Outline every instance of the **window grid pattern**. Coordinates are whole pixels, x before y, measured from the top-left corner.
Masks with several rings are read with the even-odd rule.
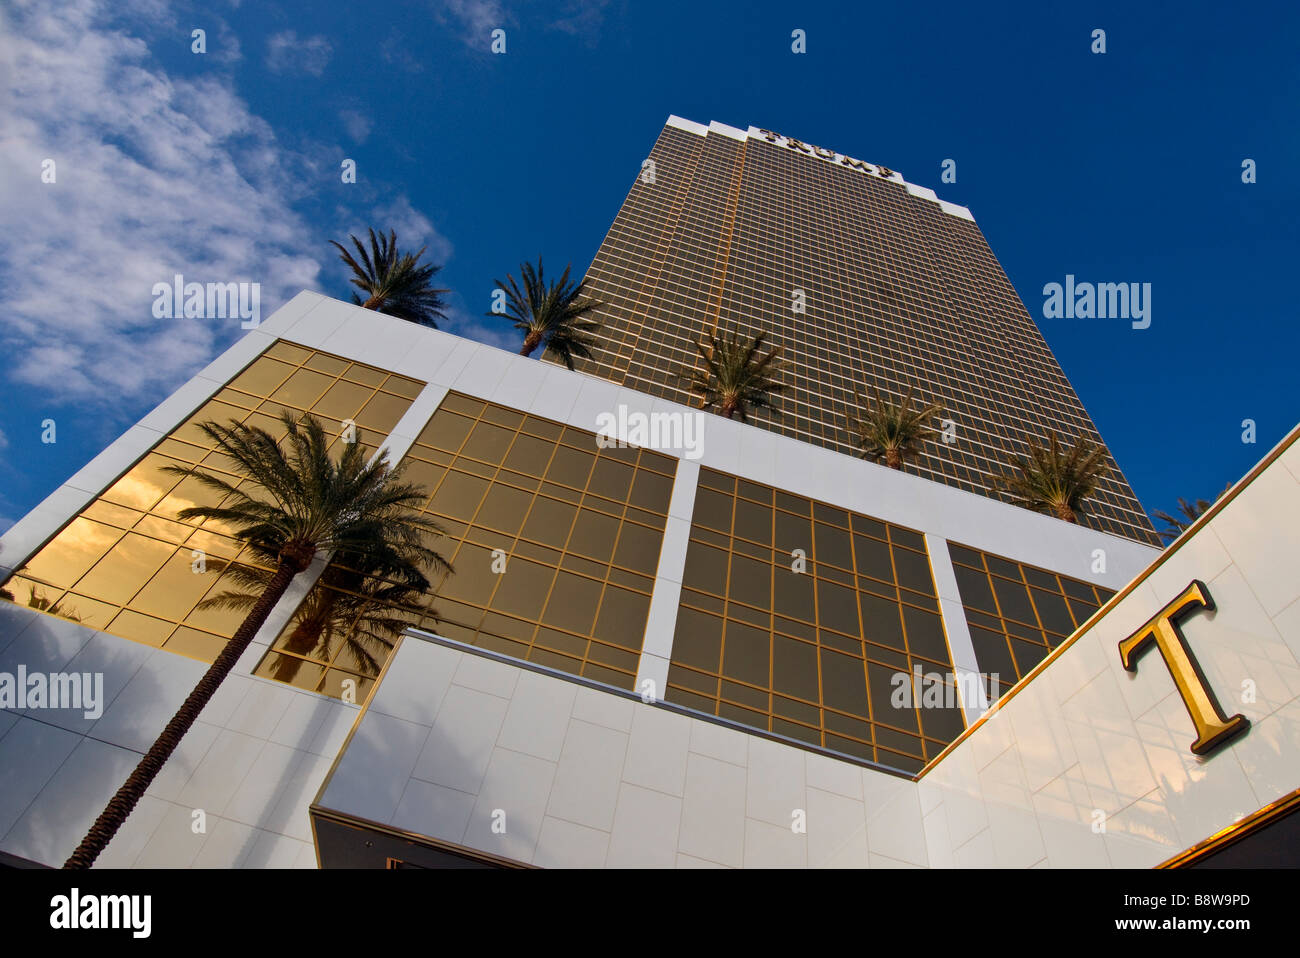
[[[997,698],[1003,695],[1112,597],[1115,592],[1078,580],[950,542],[948,546],[980,672],[991,678],[986,684]]]
[[[433,586],[427,595],[396,605],[361,594],[342,583],[356,582],[361,572],[331,563],[306,604],[363,608],[360,622],[384,615],[449,638],[626,689],[634,686],[677,460],[648,450],[599,446],[594,434],[456,393],[449,393],[403,460],[406,480],[420,484],[431,493],[422,510],[447,533],[428,544],[455,566],[451,576],[425,570]],[[256,672],[338,695],[339,680],[329,681],[329,672],[354,680],[356,700],[362,701],[392,648],[399,628],[386,635],[358,635],[357,616],[326,616],[324,626],[306,634],[292,625],[281,632]]]
[[[952,688],[952,665],[924,540],[919,533],[711,470],[702,468],[692,523],[666,695],[667,700],[819,747],[909,771],[917,771],[965,728],[959,707],[926,707],[893,698],[901,677],[910,677],[917,668]]]
[[[988,496],[990,477],[1006,470],[1008,455],[1027,456],[1029,439],[1042,441],[1050,428],[1071,442],[1080,432],[1098,444],[1102,439],[975,224],[907,193],[904,186],[767,141],[695,134],[666,126],[649,156],[655,163],[655,183],[636,178],[586,277],[592,296],[602,302],[600,348],[577,367],[654,396],[694,404],[679,374],[699,364],[694,341],[721,325],[749,335],[766,328],[771,344],[784,346],[788,384],[775,414],[760,410],[750,421],[794,438],[853,454],[857,449],[848,425],[856,391],[872,387],[897,400],[913,385],[919,401],[941,401],[958,428],[955,444],[932,443],[905,469],[917,475]],[[1110,471],[1081,520],[1086,525],[1146,543],[1159,544],[1148,519],[1110,454]],[[801,314],[790,309],[795,288],[805,291],[807,307]]]
[[[424,386],[422,382],[279,340],[78,514],[4,584],[15,600],[117,635],[211,663],[246,616],[247,608],[197,609],[201,600],[226,592],[247,592],[247,587],[230,580],[227,566],[260,567],[222,523],[178,520],[178,511],[193,505],[217,505],[216,498],[192,477],[178,478],[162,471],[163,465],[197,466],[235,482],[228,463],[198,427],[198,422],[238,420],[282,437],[281,411],[311,412],[322,421],[334,449],[342,440],[343,420],[352,420],[363,448],[374,450],[369,438],[386,436]]]

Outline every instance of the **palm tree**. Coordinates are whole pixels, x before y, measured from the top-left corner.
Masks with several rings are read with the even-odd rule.
[[[786,386],[772,377],[781,370],[780,354],[783,348],[778,345],[765,354],[761,352],[767,336],[767,331],[761,331],[751,339],[743,339],[734,332],[711,336],[707,344],[702,340],[695,343],[706,367],[702,370],[697,369],[686,375],[691,391],[701,395],[701,409],[714,409],[725,418],[737,417],[743,422],[748,422],[748,412],[759,409],[771,409],[771,395],[785,390]]]
[[[944,412],[944,407],[938,403],[931,403],[920,409],[912,405],[913,389],[909,388],[903,400],[896,404],[874,394],[869,386],[868,392],[872,402],[866,414],[860,418],[851,418],[851,425],[858,436],[858,444],[865,458],[873,462],[882,462],[891,469],[901,469],[906,459],[919,455],[921,445],[940,435],[927,423]],[[861,395],[854,393],[860,406],[864,405]]]
[[[377,237],[372,227],[369,231],[370,253],[354,235],[349,236],[360,259],[360,263],[341,243],[330,241],[340,252],[340,258],[352,270],[353,278],[349,281],[366,295],[365,300],[354,291],[351,298],[354,304],[431,328],[437,328],[437,320],[445,319],[443,294],[448,293],[448,289],[434,288],[431,284],[433,277],[443,268],[438,265],[418,264],[427,247],[414,254],[398,252],[394,230],[386,238],[381,234]]]
[[[176,516],[182,520],[213,520],[229,527],[233,535],[262,555],[274,557],[275,569],[259,598],[229,641],[66,862],[64,868],[89,868],[114,836],[293,581],[321,551],[367,556],[374,565],[413,583],[424,579],[416,564],[451,571],[447,562],[424,543],[440,531],[436,524],[415,511],[427,497],[426,490],[401,481],[402,466],[390,467],[385,451],[368,463],[360,441],[348,443],[341,455],[331,455],[322,423],[308,415],[301,424],[287,411],[281,418],[287,432],[282,444],[262,429],[232,421],[228,427],[210,421],[199,425],[229,463],[229,470],[247,480],[239,486],[218,476],[178,465],[166,467],[173,474],[193,477],[220,497],[219,504],[183,508]]]
[[[1029,444],[1030,458],[1008,457],[1016,472],[992,478],[991,487],[1008,492],[1014,504],[1076,524],[1084,501],[1094,493],[1099,482],[1109,471],[1104,447],[1095,445],[1081,434],[1069,452],[1063,450],[1055,432],[1049,432],[1048,446],[1041,446],[1031,438]]]
[[[522,289],[511,274],[507,274],[507,282],[496,280],[496,286],[505,293],[505,313],[524,337],[519,354],[528,357],[542,344],[545,352],[561,360],[569,370],[574,370],[574,357],[589,358],[597,342],[593,336],[601,324],[588,315],[602,304],[585,297],[585,280],[574,286],[569,279],[571,264],[567,266],[559,280],[547,285],[544,280],[541,257],[535,271],[530,263],[521,264]],[[487,316],[498,317],[503,314],[490,312]]]
[[[1181,516],[1174,516],[1159,510],[1153,513],[1154,518],[1166,524],[1167,528],[1157,533],[1166,541],[1171,542],[1183,533],[1231,487],[1231,482],[1213,500],[1197,499],[1193,504],[1181,497],[1178,500],[1178,510]]]

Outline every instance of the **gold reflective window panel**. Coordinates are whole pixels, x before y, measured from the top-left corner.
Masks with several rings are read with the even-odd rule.
[[[363,447],[374,450],[425,385],[421,382],[279,340],[99,495],[24,564],[4,585],[19,602],[120,636],[211,662],[244,618],[247,608],[196,608],[205,599],[227,592],[248,592],[249,586],[233,580],[229,564],[238,558],[240,568],[255,567],[240,545],[219,522],[180,522],[178,511],[197,504],[217,504],[194,478],[179,478],[162,471],[165,465],[196,466],[228,475],[228,467],[196,424],[213,419],[226,424],[231,418],[281,434],[278,416],[282,409],[317,414],[337,444],[345,419],[355,420]]]
[[[1007,453],[1024,453],[1026,439],[1043,440],[1049,430],[1101,440],[1094,425],[976,224],[908,191],[904,185],[761,138],[696,133],[665,125],[650,153],[657,172],[653,184],[636,178],[585,276],[602,324],[592,358],[578,360],[577,368],[652,396],[695,404],[678,372],[699,365],[694,342],[720,325],[751,335],[765,328],[770,345],[783,347],[788,387],[778,402],[779,416],[760,409],[750,416],[751,424],[809,443],[856,455],[847,415],[856,406],[855,391],[871,385],[898,400],[913,385],[920,401],[940,400],[959,429],[959,443],[932,442],[904,466],[907,472],[989,497],[989,477],[1004,470]],[[1159,540],[1125,478],[1108,455],[1110,469],[1082,521],[1089,526],[1156,546]],[[790,309],[795,288],[806,294],[802,312]]]
[[[988,683],[995,697],[1000,697],[1056,648],[1115,593],[1110,590],[951,542],[947,543],[980,671],[987,676],[998,675],[998,686]]]
[[[909,771],[917,771],[965,728],[959,708],[894,705],[895,677],[918,668],[951,686],[952,667],[923,536],[915,532],[711,470],[701,469],[688,548],[666,697],[670,701],[822,748]]]
[[[433,585],[430,594],[414,595],[333,562],[257,668],[257,673],[334,694],[351,677],[356,701],[362,701],[402,628],[411,625],[453,639],[622,688],[633,689],[677,460],[648,450],[598,447],[595,435],[454,392],[449,393],[404,458],[407,478],[424,486],[430,496],[422,510],[448,532],[429,544],[453,563],[456,573],[442,578],[425,570]]]

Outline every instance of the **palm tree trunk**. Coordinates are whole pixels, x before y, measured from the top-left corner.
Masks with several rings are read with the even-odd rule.
[[[362,304],[362,308],[378,311],[384,304],[387,297],[383,294],[375,294],[368,299]]]
[[[891,447],[886,449],[886,454],[885,458],[887,467],[896,470],[901,470],[903,462],[901,452],[896,448]]]
[[[519,355],[524,356],[529,356],[532,352],[536,350],[542,339],[542,334],[535,332],[529,332],[524,339]]]
[[[1069,523],[1077,524],[1077,519],[1075,513],[1067,503],[1057,503],[1055,506],[1056,517]]]
[[[125,782],[113,797],[64,865],[65,869],[88,869],[115,835],[168,759],[250,643],[299,570],[293,562],[282,560],[264,592],[235,633]]]
[[[729,399],[723,402],[719,410],[721,415],[725,418],[732,419],[737,408],[737,401]]]

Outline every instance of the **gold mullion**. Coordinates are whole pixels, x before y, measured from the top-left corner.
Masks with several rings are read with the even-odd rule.
[[[1050,652],[1053,648],[1048,637],[1048,630],[1041,614],[1033,597],[1033,588],[1029,582],[1025,573],[1025,566],[1017,561],[1016,565],[1019,572],[1036,621],[1038,630],[1042,636],[1046,652]],[[1066,603],[1068,609],[1073,623],[1073,612],[1069,608],[1068,600]]]
[[[520,419],[519,424],[514,428],[514,432],[506,449],[502,454],[491,477],[487,479],[487,487],[468,524],[470,527],[474,526],[479,514],[484,507],[493,487],[497,482],[506,461],[521,433],[526,417]],[[544,477],[551,461],[553,461],[556,449],[561,444],[558,436],[552,443],[551,454],[547,461],[546,467],[541,470],[538,489],[533,491],[531,500],[520,525],[520,530],[512,536],[511,542],[510,557],[514,558],[514,549],[517,544],[524,525],[531,513],[541,489],[541,484],[545,482]],[[480,631],[488,611],[493,611],[492,604],[504,580],[504,575],[499,575],[489,595],[484,604],[484,616],[480,618],[479,628],[476,633]],[[462,448],[470,439],[478,425],[485,422],[497,428],[503,428],[499,424],[489,422],[483,418],[491,404],[485,403],[479,417],[466,435]],[[527,644],[530,651],[534,646],[538,627],[534,626],[532,640]],[[550,589],[542,605],[543,612],[550,597]],[[554,581],[553,577],[551,586],[553,590]],[[470,532],[467,527],[466,533]]]
[[[511,559],[515,558],[515,550],[519,545],[520,538],[526,542],[533,542],[533,539],[524,539],[524,526],[528,524],[529,517],[533,515],[533,508],[537,506],[537,499],[542,495],[542,486],[546,481],[546,473],[555,459],[555,453],[560,446],[559,436],[546,442],[551,442],[551,452],[539,472],[537,479],[537,489],[532,490],[532,496],[524,513],[524,518],[519,525],[519,533],[515,537],[515,545],[511,551]],[[551,601],[551,594],[555,589],[555,581],[559,576],[559,567],[551,568],[551,581],[546,590],[546,595],[542,599],[542,606],[537,615],[537,620],[527,619],[533,628],[529,637],[528,646],[525,656],[532,656],[533,651],[537,649],[537,637],[542,628],[542,612],[546,612],[546,604]],[[524,428],[524,420],[520,420],[519,425],[515,433],[515,438],[511,439],[510,445],[500,460],[499,474],[500,469],[506,468],[506,462],[519,439],[520,435],[529,435],[529,438],[538,439],[537,435],[532,435],[523,432]],[[487,606],[478,620],[479,629],[473,630],[477,634],[487,618],[487,611],[491,606],[491,601],[497,597],[497,591],[500,587],[499,581],[487,599]],[[573,522],[568,528],[572,534],[573,525],[577,525],[577,512],[573,517]],[[554,549],[554,546],[545,546],[545,543],[535,543],[549,549]],[[506,612],[497,612],[497,615],[506,615]],[[560,554],[563,560],[563,550],[560,550]],[[484,502],[488,499],[485,493]]]
[[[824,712],[825,706],[823,667],[820,614],[816,551],[816,508],[810,499],[809,504],[810,558],[813,568],[812,582],[813,606],[816,658],[817,662],[819,722],[821,732],[821,747],[828,747],[825,740],[827,732]],[[875,749],[873,741],[872,748],[874,757]]]
[[[1046,630],[1041,627],[1041,621],[1038,615],[1037,608],[1033,601],[1029,584],[1024,574],[1023,566],[1019,562],[1015,562],[1016,567],[1021,576],[1021,580],[1020,584],[1025,588],[1027,596],[1030,602],[1031,610],[1035,617],[1036,622],[1039,622],[1038,630],[1043,637],[1045,647],[1045,654],[1051,652],[1051,647],[1046,645]],[[1011,638],[1010,631],[1006,624],[1009,621],[1018,621],[1004,616],[1002,620],[1005,634],[1006,633],[1008,646],[1013,658],[1017,672],[1017,681],[1024,676],[1033,667],[1032,663],[1027,669],[1022,669],[1016,651],[1015,646],[1011,645]],[[992,582],[989,583],[994,593],[995,602],[997,602],[997,594]],[[1022,638],[1021,641],[1029,641]],[[1073,619],[1072,611],[1071,615]]]
[[[569,503],[575,507],[575,518],[558,549],[553,543],[539,542],[522,534],[522,530],[512,538],[516,548],[520,541],[529,542],[559,552],[562,558],[559,564],[553,565],[546,564],[552,575],[552,580],[543,599],[543,610],[553,597],[555,583],[560,572],[567,571],[562,568],[563,556],[577,554],[570,549],[573,531],[577,520],[577,513],[584,508],[586,496],[595,494],[591,491],[592,478],[599,461],[613,461],[595,454],[592,466],[581,488],[569,486],[565,487],[578,492],[578,503]],[[531,498],[523,520],[524,525],[535,509],[538,498],[542,493],[541,484],[544,480],[546,470],[553,461],[558,448],[562,443],[560,438],[546,439],[524,433],[522,420],[520,425],[514,428],[510,444],[499,463],[495,463],[491,477],[486,477],[489,489],[498,484],[510,485],[502,476],[505,460],[522,435],[548,443],[550,447],[550,451],[540,472],[538,488],[533,490],[519,490],[528,492]],[[564,628],[546,626],[540,614],[534,617],[507,616],[532,626],[532,634],[526,644],[530,653],[539,648],[537,644],[537,636],[541,627],[554,628],[565,634],[571,635],[588,643],[587,653],[582,656],[565,655],[577,663],[579,670],[586,664],[592,663],[626,675],[625,669],[594,662],[590,655],[590,642],[596,640],[590,635],[583,635]],[[485,404],[482,410],[474,417],[472,425],[435,487],[434,494],[440,488],[445,480],[446,472],[456,468],[459,459],[466,458],[461,454],[474,430],[481,423],[487,422],[495,427],[500,427],[486,418],[486,411],[495,404]],[[480,631],[485,616],[490,613],[509,615],[493,608],[493,604],[502,586],[498,581],[493,587],[492,593],[484,605],[469,602],[469,606],[479,612],[479,623],[475,630]],[[620,565],[616,567],[611,558],[604,576],[597,578],[581,573],[573,574],[601,585],[602,593],[595,613],[598,617],[604,598],[604,589],[610,584],[610,575],[613,568],[633,572]],[[624,523],[631,521],[627,517],[628,504],[625,497],[620,504],[619,515],[613,517],[620,523],[620,533]],[[489,492],[485,491],[484,496],[476,505],[467,526],[476,524]],[[642,595],[651,594],[632,586],[628,586],[629,591]],[[662,533],[662,529],[640,523],[634,523],[649,529]],[[464,537],[457,544],[458,550],[464,546]],[[636,465],[632,464],[634,482]],[[431,511],[425,508],[427,514]],[[586,453],[585,449],[578,450]]]
[[[207,589],[193,602],[185,613],[176,622],[177,628],[184,626],[194,628],[194,626],[186,626],[186,620],[195,613],[199,604],[200,604],[211,595],[224,574],[229,567],[234,564],[234,560],[225,560],[226,563],[221,572],[217,573],[214,579]],[[161,573],[168,563],[164,562],[160,568],[150,580],[151,581]],[[181,550],[185,548],[182,544],[172,556],[179,555]],[[172,636],[170,636],[164,641],[164,645],[171,640]],[[200,629],[197,631],[209,631],[205,629]],[[191,549],[190,552],[195,551]],[[172,631],[174,635],[175,630]]]
[[[724,679],[728,680],[725,664],[727,636],[730,630],[730,619],[729,615],[731,603],[730,590],[732,560],[734,556],[734,537],[736,505],[736,488],[735,477],[732,477],[733,487],[730,496],[730,508],[731,514],[728,526],[727,571],[723,591],[723,628],[721,637],[718,667],[718,676],[719,680],[717,696],[719,711],[722,693],[721,683]],[[769,715],[769,729],[771,724]]]
[[[542,613],[546,611],[553,593],[555,583],[559,581],[559,576],[562,571],[572,574],[582,575],[562,568],[564,557],[571,555],[587,561],[594,561],[570,551],[569,546],[572,540],[573,533],[581,516],[585,501],[590,489],[591,482],[601,458],[598,453],[593,456],[592,466],[587,475],[576,509],[574,520],[561,553],[561,566],[557,568],[555,577],[552,581],[551,589],[543,606]],[[596,580],[589,576],[582,576],[592,581],[597,581],[601,582],[601,588],[590,628],[594,632],[595,623],[598,618],[601,604],[603,603],[605,587],[607,585],[610,563],[605,563],[606,567],[603,580]],[[587,644],[580,660],[579,675],[588,663],[593,636],[589,635],[585,637]],[[623,514],[625,515],[627,506],[626,500],[623,504]],[[635,479],[635,467],[633,467],[633,482]],[[620,515],[619,522],[621,527],[622,518]],[[540,627],[540,613],[539,615],[539,629]],[[611,563],[613,550],[611,550]]]
[[[740,145],[738,160],[733,166],[732,181],[724,214],[726,237],[721,246],[720,266],[715,284],[716,294],[710,296],[710,302],[705,311],[713,313],[712,334],[716,336],[719,322],[727,271],[730,265],[731,250],[747,151],[748,139]]]
[[[119,606],[119,615],[121,611],[132,611],[140,615],[166,622],[172,622],[168,618],[150,613],[143,612],[137,609],[131,607],[133,602],[137,599],[140,594],[166,566],[172,557],[174,557],[179,549],[175,544],[157,538],[153,536],[147,536],[142,533],[134,533],[137,535],[173,547],[173,553],[164,560],[157,570],[156,570],[124,601]],[[105,599],[97,599],[105,604],[114,605],[118,603],[107,602]],[[110,548],[99,561],[102,561],[111,552]],[[167,640],[165,638],[162,644],[165,644]],[[88,569],[87,574],[92,571]],[[108,624],[111,625],[113,620]],[[88,597],[94,598],[92,595]],[[99,565],[97,560],[96,565]],[[78,582],[82,581],[79,578]]]
[[[617,550],[618,543],[621,538],[625,523],[629,521],[627,514],[632,487],[635,483],[637,467],[636,462],[623,465],[630,465],[632,472],[627,492],[623,496],[621,512],[617,519],[618,523],[611,549],[609,560],[604,563],[605,569],[604,576],[600,581],[602,586],[594,616],[592,627],[593,631],[598,620],[610,583],[610,574],[615,567],[614,560]],[[603,461],[622,463],[622,461],[613,457],[603,458],[599,452],[595,455],[595,461],[588,476],[587,487],[583,492],[583,498],[579,504],[579,511],[583,506],[591,482],[599,465]],[[595,663],[599,666],[609,668],[602,663]],[[593,635],[588,641],[597,641]],[[644,626],[643,628],[642,645],[644,644]],[[590,645],[588,645],[588,654],[590,651]],[[607,516],[609,513],[600,513]]]
[[[690,186],[694,185],[699,162],[704,150],[704,140],[700,139],[697,149],[690,151],[686,173],[682,176],[677,189],[670,201],[668,214],[663,220],[663,229],[659,231],[657,243],[650,262],[650,268],[645,273],[632,310],[632,318],[638,323],[635,332],[628,330],[615,355],[621,360],[629,360],[635,352],[645,352],[635,348],[643,337],[650,307],[659,288],[670,248],[669,237],[675,234],[684,204],[684,198]],[[622,369],[618,382],[625,385],[630,362],[619,362]]]
[[[851,513],[848,517],[848,534],[850,549],[850,561],[852,568],[855,610],[859,623],[859,639],[862,644],[862,666],[865,692],[868,708],[868,723],[871,730],[871,740],[870,744],[874,757],[876,747],[874,730],[877,720],[875,716],[874,701],[871,693],[870,672],[867,659],[865,619],[862,614],[856,557],[856,533]],[[890,551],[891,565],[892,570],[892,544],[886,543]],[[888,531],[886,526],[886,535],[888,539]],[[897,585],[895,591],[897,595]]]
[[[905,614],[903,614],[903,604],[900,580],[894,554],[895,545],[891,531],[892,526],[886,522],[886,542],[894,581],[893,586],[896,607],[909,666],[914,667],[914,659],[918,657],[912,651]],[[920,707],[914,709],[917,720],[917,737],[921,739],[920,755],[915,757],[925,761],[924,737],[924,728],[921,718]],[[885,722],[880,724],[908,735],[912,734],[909,730],[897,729]]]
[[[767,692],[768,698],[768,726],[770,731],[774,731],[776,686],[775,677],[775,630],[776,546],[775,521],[776,513],[775,495],[768,506],[769,518],[769,543],[768,550],[770,575],[767,616],[768,622],[768,643],[769,675]],[[733,510],[733,525],[735,512],[739,510],[737,502],[737,508]],[[738,481],[736,488],[739,497],[740,487]]]
[[[1019,663],[1015,655],[1014,649],[1011,645],[1009,631],[1007,627],[1008,618],[1003,614],[994,581],[994,573],[990,570],[985,552],[979,552],[997,613],[1002,628],[1004,643],[1011,658],[1013,666],[1016,670],[1017,682],[1022,676]]]
[[[23,566],[18,568],[11,574],[10,579],[19,576],[39,583],[49,588],[68,593],[75,591],[78,584],[97,567],[100,562],[129,534],[131,530],[122,530],[117,527],[91,519],[86,519],[114,530],[118,533],[117,537],[89,566],[86,570],[64,589],[23,571],[33,558],[35,558],[78,518],[84,518],[80,511],[52,536],[43,546],[24,562]],[[108,605],[117,605],[117,603],[109,602],[103,599],[95,599]],[[94,595],[86,597],[94,599]],[[141,516],[150,514],[146,512]]]

